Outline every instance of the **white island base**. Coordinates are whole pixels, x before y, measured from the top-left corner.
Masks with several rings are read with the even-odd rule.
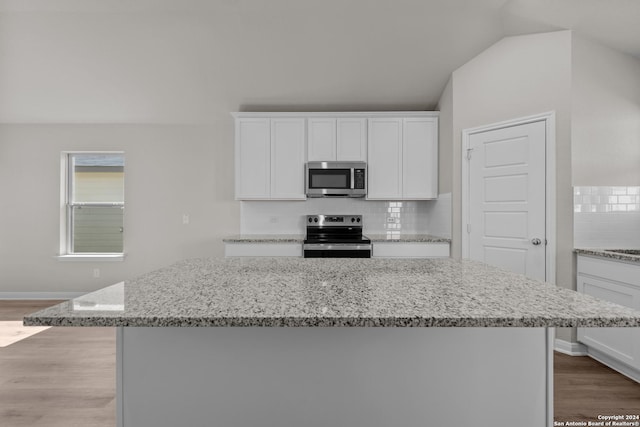
[[[118,327],[118,427],[125,427],[339,427],[404,427],[447,426],[538,427],[553,425],[551,328],[435,328],[271,327]]]

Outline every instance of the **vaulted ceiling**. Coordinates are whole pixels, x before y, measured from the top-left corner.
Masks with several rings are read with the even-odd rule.
[[[1,122],[205,122],[237,110],[311,110],[434,109],[451,72],[504,36],[567,29],[640,58],[640,1],[629,0],[195,0],[0,0],[0,117]]]

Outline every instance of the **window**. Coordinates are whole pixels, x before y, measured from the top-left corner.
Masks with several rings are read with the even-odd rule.
[[[99,255],[123,253],[124,215],[124,153],[65,153],[63,157],[64,171],[64,208],[65,212],[62,251],[65,255]]]

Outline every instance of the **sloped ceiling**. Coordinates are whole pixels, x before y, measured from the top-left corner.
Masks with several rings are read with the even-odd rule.
[[[640,59],[640,1],[634,0],[511,0],[503,7],[505,34],[526,34],[532,32],[548,31],[570,29],[580,36],[590,39]]]
[[[206,123],[238,110],[367,110],[434,109],[451,72],[506,35],[570,28],[632,54],[640,55],[640,34],[630,15],[639,11],[634,0],[381,0],[128,0],[1,0],[0,5],[0,122],[31,122]]]

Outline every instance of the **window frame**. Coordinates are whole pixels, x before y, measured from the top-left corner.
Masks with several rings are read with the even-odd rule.
[[[61,177],[60,186],[61,190],[60,207],[60,244],[58,260],[77,260],[100,261],[123,261],[125,257],[124,246],[124,234],[123,237],[123,252],[74,252],[73,243],[73,213],[74,207],[80,206],[99,207],[115,207],[119,206],[124,210],[125,202],[102,203],[98,202],[72,202],[74,180],[72,166],[72,157],[75,155],[98,155],[102,154],[107,155],[112,154],[125,155],[125,151],[86,151],[65,151],[61,153]]]

